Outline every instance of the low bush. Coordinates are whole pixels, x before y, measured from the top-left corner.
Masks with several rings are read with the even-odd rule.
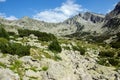
[[[43,72],[44,71],[47,71],[49,69],[47,68],[49,67],[46,66],[42,67]]]
[[[114,57],[115,53],[116,52],[110,51],[101,51],[99,54],[100,57]]]
[[[97,60],[98,64],[106,66],[110,66],[110,65],[107,58],[99,58],[98,62]]]
[[[55,41],[51,41],[53,42],[48,46],[49,50],[50,50],[54,52],[60,53],[62,50],[61,46],[60,46],[58,41],[56,39]]]
[[[66,50],[70,50],[70,47],[68,46],[64,46],[62,47]]]
[[[100,58],[98,62],[100,65],[108,66],[112,66],[111,65],[116,67],[119,66],[120,61],[118,60],[120,59],[112,58]]]
[[[117,52],[118,55],[117,55],[120,59],[120,51]]]
[[[19,29],[18,32],[20,37],[26,36],[30,36],[28,35],[33,34],[38,37],[39,40],[44,41],[52,41],[57,39],[53,34],[49,33],[41,32],[33,30],[25,30]]]
[[[1,40],[0,44],[0,48],[1,52],[6,53],[13,55],[23,56],[30,55],[29,48],[30,50],[30,46],[24,46],[20,44],[16,43],[10,43],[5,39],[1,39],[0,37],[0,42]],[[3,42],[3,40],[4,40],[4,41]]]
[[[7,33],[11,36],[16,36],[16,33],[14,32],[9,32]]]
[[[4,38],[9,39],[9,35],[7,31],[2,27],[1,26],[0,24],[0,37]]]
[[[119,50],[118,52],[108,51],[101,51],[99,54],[99,59],[98,63],[105,66],[112,66],[110,65],[117,67],[119,67],[120,60],[119,55]]]
[[[20,44],[16,43],[9,43],[9,45],[8,50],[7,50],[9,54],[16,55],[14,54],[21,56],[31,55],[30,54],[29,49],[30,51],[30,46],[24,46]]]
[[[60,56],[55,54],[53,58],[55,61],[61,61],[62,59]]]
[[[113,42],[112,44],[111,42],[111,47],[116,48],[120,48],[120,42]]]
[[[1,52],[6,52],[6,47],[7,49],[8,43],[9,43],[7,39],[3,38],[0,38],[0,48]]]
[[[114,58],[110,58],[109,60],[108,58],[109,63],[113,66],[118,66],[118,65],[120,61],[119,60]]]
[[[84,55],[85,53],[85,49],[80,46],[72,46],[73,50],[75,51],[79,51],[81,55]]]

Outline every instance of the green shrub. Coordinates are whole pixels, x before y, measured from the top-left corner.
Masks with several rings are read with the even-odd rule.
[[[85,53],[85,49],[80,46],[72,46],[73,50],[75,51],[79,51],[81,55],[84,55]]]
[[[4,64],[5,63],[0,62],[0,66],[4,68],[8,67]]]
[[[111,65],[116,67],[119,66],[120,61],[118,60],[120,59],[112,58],[99,58],[99,61],[98,62],[100,65],[109,66]]]
[[[22,79],[24,75],[23,70],[22,72],[23,64],[22,62],[18,60],[14,60],[14,62],[11,62],[11,66],[9,68],[20,76],[20,80],[22,80]]]
[[[106,66],[110,66],[110,64],[106,62],[108,62],[108,59],[106,58],[99,58],[98,62],[97,60],[98,64]]]
[[[15,71],[22,67],[22,62],[18,60],[15,60],[15,61],[11,63],[11,67],[10,68],[11,70],[15,70]]]
[[[46,66],[42,67],[43,72],[44,71],[47,71],[49,69],[47,68],[49,67]]]
[[[61,62],[62,58],[61,57],[55,54],[53,59],[56,61],[59,61],[60,60]]]
[[[120,42],[113,42],[112,44],[111,42],[111,47],[116,48],[120,48]]]
[[[66,50],[70,50],[70,47],[68,46],[64,46],[62,47]]]
[[[17,54],[15,55],[23,56],[30,55],[30,51],[28,50],[30,50],[30,46],[24,46],[20,44],[16,43],[9,43],[9,47],[7,49],[8,52],[6,52],[13,55]]]
[[[14,32],[9,32],[7,33],[11,36],[15,36],[17,34]]]
[[[119,50],[117,54],[119,55],[116,56],[120,57],[120,51]]]
[[[6,48],[8,47],[8,40],[4,38],[0,38],[0,49],[2,52],[6,52]]]
[[[9,39],[9,35],[7,31],[2,27],[1,26],[0,24],[0,37],[2,37],[8,39]]]
[[[5,39],[3,39],[4,40],[5,40],[7,41],[4,41],[3,42],[1,38],[0,40],[1,41],[0,43],[0,49],[3,53],[7,53],[13,55],[23,56],[30,55],[29,48],[30,50],[30,46],[24,46],[20,44],[16,43],[9,43],[9,42]]]
[[[58,41],[56,39],[55,41],[51,41],[53,42],[48,46],[49,50],[53,51],[54,52],[61,52],[62,50],[61,46],[60,46]]]
[[[49,33],[50,34],[43,32],[41,32],[33,30],[25,30],[20,29],[18,30],[19,34],[20,37],[26,36],[30,36],[28,35],[33,34],[38,37],[39,40],[44,41],[52,41],[57,39],[54,35]]]
[[[118,65],[120,62],[119,60],[114,58],[110,58],[109,60],[108,58],[109,63],[113,66],[118,66]]]
[[[114,57],[115,53],[116,52],[110,51],[101,51],[99,54],[100,57]]]
[[[112,51],[101,51],[99,54],[99,59],[98,63],[105,66],[112,66],[110,65],[117,67],[119,66],[120,61],[119,54],[119,50],[117,53]],[[107,63],[106,64],[106,62],[107,62]]]

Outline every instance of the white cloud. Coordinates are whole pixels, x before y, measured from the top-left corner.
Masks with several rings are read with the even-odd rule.
[[[0,2],[5,2],[7,0],[0,0]]]
[[[10,17],[5,17],[5,19],[10,20],[15,20],[19,19],[14,16],[8,16]]]
[[[16,20],[19,19],[14,16],[6,16],[6,14],[4,13],[0,13],[0,17],[3,18],[7,19],[8,20]]]
[[[33,16],[34,19],[40,20],[48,22],[57,22],[55,23],[60,22],[61,22],[71,17],[72,16],[73,16],[79,13],[80,12],[84,12],[88,10],[83,8],[82,7],[82,6],[78,4],[74,3],[74,1],[72,0],[67,0],[67,2],[63,3],[62,3],[61,7],[58,7],[54,9],[44,10],[46,11],[40,12],[38,13]]]

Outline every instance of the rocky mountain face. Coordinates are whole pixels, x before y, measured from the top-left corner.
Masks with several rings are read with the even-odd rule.
[[[120,18],[120,2],[115,6],[114,10],[113,10],[109,13],[106,15],[105,19],[108,20],[112,18],[116,18],[114,17]]]
[[[103,26],[104,27],[106,27],[110,30],[107,30],[114,33],[118,33],[120,30],[120,2],[119,2],[114,9],[115,10],[113,10],[105,16],[105,22]]]
[[[88,21],[90,21],[94,23],[99,23],[103,22],[105,16],[103,15],[93,13],[87,12],[83,14],[80,14],[82,18]]]
[[[38,30],[43,32],[52,33],[56,35],[67,35],[75,33],[77,31],[79,31],[80,33],[81,30],[90,32],[93,31],[91,32],[98,30],[98,28],[100,28],[100,26],[104,19],[104,15],[100,15],[93,13],[86,12],[86,13],[79,14],[75,16],[74,17],[67,20],[61,23],[47,23],[42,21],[38,21],[30,18],[28,17],[24,17],[18,20],[14,21],[10,21],[3,19],[0,20],[1,23],[4,24],[12,26],[19,26],[20,28],[27,29]],[[101,31],[96,31],[99,32]],[[84,25],[84,29],[83,27]],[[98,27],[96,27],[97,25]]]

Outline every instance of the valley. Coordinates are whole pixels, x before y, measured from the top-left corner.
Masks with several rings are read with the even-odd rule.
[[[28,17],[24,17],[20,19],[11,21],[3,18],[0,18],[0,80],[120,80],[120,16],[119,18],[120,12],[120,1],[111,12],[105,15],[98,14],[90,12],[80,13],[79,14],[68,19],[63,22],[57,23],[50,23],[42,21],[39,21]]]

